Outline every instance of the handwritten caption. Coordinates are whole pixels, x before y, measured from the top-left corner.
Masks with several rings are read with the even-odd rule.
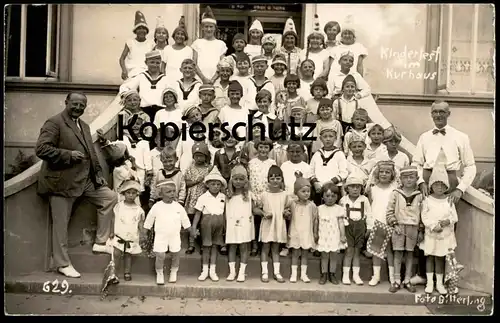
[[[428,73],[422,72],[421,64],[427,62],[433,62],[437,64],[439,62],[439,58],[441,54],[441,48],[439,47],[430,52],[423,51],[425,49],[415,50],[409,50],[406,44],[403,49],[399,51],[391,48],[382,46],[380,50],[380,56],[382,60],[391,61],[393,62],[392,66],[385,69],[386,78],[393,80],[402,80],[406,79],[415,80],[428,79],[433,80],[437,77],[437,72]]]
[[[480,312],[484,312],[486,309],[486,304],[487,298],[483,296],[473,296],[447,295],[439,295],[419,294],[415,294],[415,300],[414,300],[416,304],[431,305],[459,305],[463,306],[474,307]]]
[[[69,284],[66,280],[58,281],[60,280],[56,279],[52,281],[47,281],[43,283],[42,288],[43,292],[47,293],[62,294],[60,295],[70,294],[73,292],[72,291]]]

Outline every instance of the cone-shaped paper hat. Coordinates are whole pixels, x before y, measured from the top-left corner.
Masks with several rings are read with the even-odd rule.
[[[165,28],[166,29],[163,19],[161,16],[158,16],[157,19],[156,27],[155,29],[161,28]]]
[[[227,186],[227,182],[226,181],[222,176],[219,171],[217,167],[213,167],[211,172],[205,177],[204,182],[205,183],[209,182],[207,181],[215,180],[220,181],[225,188]]]
[[[446,165],[447,161],[446,156],[442,147],[437,157],[436,161],[429,179],[429,186],[433,186],[431,185],[436,182],[441,182],[445,184],[448,189],[450,184],[449,185],[448,175],[446,171]]]
[[[202,24],[205,23],[210,23],[215,24],[217,23],[214,15],[210,6],[205,7],[205,11],[202,15]]]
[[[254,30],[258,30],[262,33],[263,33],[263,29],[262,25],[260,21],[256,19],[252,24],[249,29],[249,31]]]
[[[285,37],[289,34],[295,35],[296,39],[298,38],[294,22],[292,18],[290,18],[292,17],[288,18],[285,24],[283,35],[283,37]]]
[[[142,12],[138,11],[136,11],[135,16],[134,27],[133,31],[135,32],[136,29],[141,26],[146,28],[149,33],[149,30],[145,17]]]

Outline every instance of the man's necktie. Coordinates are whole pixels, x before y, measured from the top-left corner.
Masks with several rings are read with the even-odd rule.
[[[446,131],[443,127],[442,129],[434,129],[432,133],[434,134],[432,135],[435,135],[439,133],[441,133],[443,136],[446,135]]]

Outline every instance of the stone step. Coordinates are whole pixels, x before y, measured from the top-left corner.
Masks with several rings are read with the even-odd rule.
[[[70,257],[75,268],[82,273],[99,273],[103,272],[110,260],[110,255],[106,254],[93,254],[90,246],[79,246],[70,249]],[[183,248],[181,252],[179,272],[187,276],[196,277],[200,274],[202,266],[201,257],[198,250],[190,255],[186,254]],[[132,257],[132,273],[143,274],[155,274],[155,259],[147,257],[143,254]],[[246,271],[248,277],[257,278],[261,277],[261,267],[260,256],[249,258]],[[308,275],[311,279],[316,280],[320,278],[320,257],[314,257],[311,253],[308,264]],[[367,283],[371,279],[372,273],[372,260],[361,255],[360,277]],[[217,263],[217,272],[220,277],[225,277],[229,274],[228,261],[228,256],[218,254]],[[283,277],[288,280],[291,273],[291,254],[286,257],[280,257],[280,271]],[[340,280],[342,273],[342,264],[343,254],[339,254],[336,275]],[[382,266],[381,273],[381,281],[388,281],[387,266]],[[269,258],[268,269],[269,273],[273,274],[273,267],[272,260]],[[168,254],[165,263],[166,270],[169,270],[171,261]]]
[[[134,274],[132,281],[127,282],[121,279],[120,284],[109,287],[108,298],[114,295],[144,297],[152,296],[161,297],[210,299],[219,300],[229,299],[248,300],[311,302],[346,303],[393,305],[414,305],[429,302],[437,303],[440,296],[436,294],[427,299],[423,293],[423,286],[417,286],[417,294],[412,294],[403,289],[393,294],[388,291],[389,285],[386,281],[374,287],[350,285],[334,285],[329,283],[325,285],[320,285],[315,281],[308,283],[278,283],[274,281],[264,284],[258,278],[250,277],[243,283],[233,282],[228,282],[222,279],[218,282],[207,281],[199,282],[195,276],[188,276],[181,272],[178,277],[177,283],[157,286],[154,275]],[[99,273],[85,273],[82,277],[77,279],[65,277],[55,273],[40,272],[16,277],[5,277],[5,292],[10,293],[60,294],[69,295],[101,295],[102,281],[103,275]],[[491,297],[485,294],[461,289],[460,294],[460,300],[469,299],[469,306],[475,306],[473,302],[491,304]],[[442,301],[449,302],[458,301],[443,297]]]

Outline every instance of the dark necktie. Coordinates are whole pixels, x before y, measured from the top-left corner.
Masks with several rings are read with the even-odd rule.
[[[434,129],[432,133],[434,134],[432,135],[435,135],[439,133],[441,133],[443,136],[446,135],[446,131],[443,127],[442,129]]]

